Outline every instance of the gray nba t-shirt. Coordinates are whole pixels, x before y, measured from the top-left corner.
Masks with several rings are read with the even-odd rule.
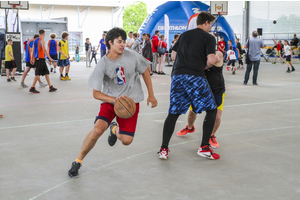
[[[143,93],[139,75],[144,72],[151,63],[143,57],[134,51],[125,49],[122,55],[119,59],[115,60],[111,60],[107,58],[107,56],[102,57],[100,61],[96,66],[94,70],[90,76],[88,83],[90,87],[107,95],[115,97],[125,95],[133,99],[136,103],[140,102],[144,100],[144,93]]]

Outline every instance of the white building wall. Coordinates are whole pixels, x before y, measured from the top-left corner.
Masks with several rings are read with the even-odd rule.
[[[83,10],[79,15],[80,19],[78,23],[78,10],[77,6],[67,5],[69,6],[59,5],[55,5],[51,13],[52,5],[42,5],[43,11],[41,15],[40,5],[34,4],[30,4],[29,10],[20,10],[19,15],[21,19],[43,19],[47,19],[51,11],[50,19],[56,18],[67,17],[68,19],[68,31],[77,32],[83,32],[83,43],[85,42],[85,38],[89,37],[93,46],[97,46],[102,36],[103,31],[109,31],[112,27],[112,7],[107,7],[91,6],[91,7],[84,22],[83,21],[88,9],[88,7],[84,10],[84,6],[79,6],[79,11]],[[119,15],[122,9],[121,8],[113,14],[113,25],[117,24],[116,27],[123,27],[122,13],[117,23],[116,22]],[[79,26],[82,24],[81,29]],[[113,9],[116,10],[116,8]]]

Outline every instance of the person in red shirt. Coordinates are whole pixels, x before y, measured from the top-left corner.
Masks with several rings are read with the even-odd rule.
[[[285,63],[281,55],[281,48],[282,48],[281,44],[281,40],[277,40],[279,41],[277,42],[273,39],[272,39],[275,45],[276,45],[277,51],[275,57],[275,61],[271,64],[276,64],[277,56],[281,59],[283,65]]]
[[[165,72],[164,74],[163,69],[165,61],[165,54],[162,54],[158,53],[158,59],[159,63],[158,66],[158,70],[157,74],[164,75],[165,75]],[[158,46],[162,47],[163,48],[167,48],[167,44],[164,41],[165,37],[164,39],[164,35],[160,35],[159,38],[161,38],[161,39],[158,44]]]
[[[225,42],[223,36],[220,36],[220,41],[218,43],[218,51],[222,52],[223,54],[224,57],[226,52],[225,49]]]
[[[158,61],[158,57],[157,48],[159,40],[158,37],[160,32],[157,30],[156,29],[155,34],[152,38],[152,49],[153,55],[152,70],[153,73],[157,73],[156,69],[157,67]]]

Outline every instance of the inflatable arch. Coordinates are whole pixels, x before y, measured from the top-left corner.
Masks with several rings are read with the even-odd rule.
[[[169,38],[167,38],[168,44],[171,44],[175,34],[184,32],[190,28],[196,27],[196,24],[192,24],[196,22],[194,18],[196,17],[198,12],[205,11],[209,11],[210,6],[198,1],[169,1],[159,6],[151,13],[147,17],[144,21],[139,30],[139,34],[146,33],[150,33],[152,37],[154,34],[155,30],[159,30],[161,35],[162,34],[166,35],[165,28],[169,29]],[[235,44],[235,36],[233,30],[223,16],[217,16],[217,32],[216,29],[216,23],[213,23],[211,31],[216,32],[220,35],[218,36],[223,36],[226,41],[230,39],[234,42],[232,43]],[[169,25],[167,28],[165,26],[165,14],[168,17]]]

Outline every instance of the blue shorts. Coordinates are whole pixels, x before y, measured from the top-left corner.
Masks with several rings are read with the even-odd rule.
[[[69,59],[68,58],[64,60],[58,60],[57,65],[60,67],[62,67],[70,65]]]
[[[170,95],[170,101],[169,114],[185,114],[191,104],[192,110],[196,113],[200,113],[207,110],[212,110],[217,108],[215,101],[214,95],[213,95],[210,87],[206,79],[199,76],[189,75],[183,74],[185,75],[173,75],[172,78],[171,88]]]
[[[54,61],[55,63],[58,59],[57,58],[57,54],[53,55],[50,55],[50,56]]]

